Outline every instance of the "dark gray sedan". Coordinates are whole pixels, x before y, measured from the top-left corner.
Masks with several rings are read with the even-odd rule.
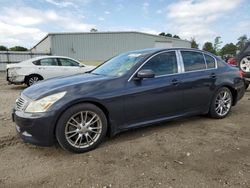
[[[16,123],[16,129],[23,140],[34,144],[45,145],[52,145],[56,140],[65,149],[69,151],[79,153],[91,150],[100,144],[107,134],[112,136],[119,132],[129,129],[154,124],[160,122],[193,115],[204,114],[208,114],[214,118],[223,118],[227,116],[232,108],[243,96],[245,91],[243,78],[238,68],[233,67],[227,64],[223,61],[210,53],[198,50],[177,48],[173,49],[148,49],[129,52],[114,57],[87,74],[81,74],[73,76],[56,78],[41,82],[30,87],[24,90],[19,98],[13,111],[13,119]]]

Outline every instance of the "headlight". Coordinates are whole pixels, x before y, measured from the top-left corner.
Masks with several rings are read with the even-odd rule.
[[[51,106],[57,101],[63,97],[66,93],[66,91],[65,91],[63,92],[62,92],[50,95],[36,101],[31,101],[27,107],[26,106],[25,112],[31,112],[29,113],[40,112],[44,112],[48,110],[50,106]]]

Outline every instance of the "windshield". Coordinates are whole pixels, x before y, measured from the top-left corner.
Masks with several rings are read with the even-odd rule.
[[[103,75],[110,76],[121,76],[128,72],[135,64],[145,57],[148,53],[143,53],[137,52],[139,53],[134,52],[130,52],[128,53],[122,54],[115,57],[109,60],[97,68],[93,71],[90,73]]]

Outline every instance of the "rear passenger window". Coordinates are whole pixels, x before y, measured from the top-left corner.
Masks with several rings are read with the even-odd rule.
[[[172,51],[170,52],[161,53],[161,54],[155,56],[148,61],[142,68],[143,69],[150,69],[154,72],[156,76],[164,75],[173,74],[178,72],[177,60],[175,51]]]
[[[184,66],[186,72],[198,70],[201,70],[206,69],[206,65],[204,59],[203,54],[198,52],[184,51],[181,52],[182,55]]]
[[[58,64],[57,65],[57,60],[53,58],[54,59],[51,58],[47,58],[49,59],[41,59],[40,61],[40,65],[45,66],[57,66]]]
[[[208,55],[204,54],[206,61],[208,70],[210,68],[215,68],[215,62],[214,58]]]

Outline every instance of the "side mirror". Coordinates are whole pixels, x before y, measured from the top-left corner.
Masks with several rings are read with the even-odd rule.
[[[155,73],[150,69],[146,69],[142,70],[141,69],[138,73],[137,71],[137,75],[136,78],[142,79],[147,78],[154,78],[155,77]]]
[[[86,67],[82,64],[79,64],[79,67]]]

